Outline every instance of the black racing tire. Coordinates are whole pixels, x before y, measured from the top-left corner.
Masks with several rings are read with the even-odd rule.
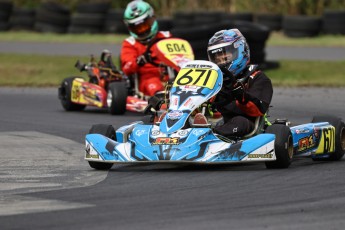
[[[97,27],[87,26],[78,26],[70,25],[67,29],[67,33],[74,34],[86,34],[88,33],[93,34],[97,34],[101,33],[101,28]]]
[[[105,21],[105,15],[103,14],[98,14],[92,13],[94,14],[88,13],[76,13],[72,15],[71,16],[70,24],[74,26],[85,26],[101,28],[103,25]]]
[[[323,15],[322,32],[326,34],[345,34],[345,29],[344,25],[345,21],[345,10],[341,9],[337,10],[333,10],[325,9]]]
[[[0,20],[0,31],[6,31],[10,28],[10,24],[7,22],[1,22]]]
[[[107,101],[108,109],[111,114],[116,115],[124,114],[126,110],[126,103],[128,91],[125,82],[114,82],[109,84],[107,95]]]
[[[277,31],[281,30],[282,26],[282,21],[283,17],[281,14],[267,13],[260,13],[255,16],[255,21],[259,24],[267,26],[271,31],[273,30]]]
[[[266,166],[266,168],[270,169],[287,168],[289,167],[292,161],[293,155],[293,143],[292,134],[289,127],[279,124],[274,124],[268,127],[267,126],[266,133],[276,134],[275,135],[275,150],[276,158],[278,158],[274,161],[269,161],[265,162]]]
[[[222,19],[224,20],[228,20],[235,21],[233,20],[249,22],[253,22],[254,17],[253,13],[249,12],[240,12],[236,13],[225,13],[222,15]],[[229,28],[224,28],[227,29],[231,29]]]
[[[126,26],[123,21],[123,17],[124,11],[123,9],[110,9],[105,16],[105,18],[103,28],[103,32],[108,33],[123,33],[127,34],[128,32],[128,30]],[[161,27],[160,23],[159,26],[160,27]]]
[[[41,32],[48,33],[66,33],[67,28],[66,27],[62,27],[60,26],[54,25],[47,23],[36,21],[34,25],[34,30]]]
[[[316,36],[320,33],[321,29],[321,22],[322,22],[320,17],[310,16],[306,16],[296,15],[292,16],[287,15],[283,17],[282,28],[285,35],[289,37],[312,37]]]
[[[57,14],[69,16],[70,15],[70,11],[69,8],[59,3],[51,1],[47,1],[49,2],[45,2],[40,5],[39,9],[42,9],[51,12],[57,13]]]
[[[89,13],[94,14],[92,13],[101,14],[106,14],[106,13],[111,7],[111,2],[96,2],[92,3],[91,2],[87,3],[81,3],[77,4],[76,8],[76,12],[81,13]]]
[[[327,122],[331,124],[331,125],[335,127],[335,151],[332,155],[331,153],[329,158],[311,158],[316,161],[325,160],[337,161],[341,159],[344,156],[345,152],[345,125],[341,118],[334,116],[324,115],[326,116],[314,116],[312,120],[312,123],[319,122]]]
[[[159,30],[164,31],[170,31],[173,27],[173,23],[172,18],[164,17],[166,18],[157,18],[157,21],[159,26]]]
[[[71,99],[71,93],[73,80],[78,77],[69,77],[71,78],[67,78],[62,81],[59,91],[59,98],[63,107],[66,111],[79,111],[83,110],[86,106],[87,105],[77,104],[72,102]]]
[[[49,25],[55,26],[58,27],[62,27],[64,28],[68,26],[70,22],[70,16],[68,15],[59,14],[54,12],[47,11],[42,9],[38,9],[36,12],[36,17],[35,15],[36,22],[45,23]]]
[[[100,134],[109,138],[115,141],[116,141],[116,133],[114,128],[112,125],[100,124],[94,124],[89,131],[89,134]],[[113,163],[97,162],[92,161],[88,161],[90,167],[99,170],[109,170],[113,165]]]

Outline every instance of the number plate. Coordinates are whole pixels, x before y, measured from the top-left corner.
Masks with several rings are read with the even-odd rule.
[[[180,86],[194,86],[205,87],[211,89],[213,89],[217,80],[218,74],[216,70],[212,69],[197,69],[191,68],[193,69],[187,68],[183,68],[179,73],[174,83],[173,87]]]

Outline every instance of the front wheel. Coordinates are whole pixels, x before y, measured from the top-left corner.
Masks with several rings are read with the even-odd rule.
[[[71,77],[63,80],[59,89],[59,98],[63,107],[66,111],[79,111],[83,110],[86,106],[81,104],[73,103],[71,99],[72,92],[72,85],[75,78],[76,80],[76,77]]]
[[[109,85],[109,86],[107,94],[107,104],[109,112],[114,115],[124,114],[126,110],[126,104],[128,92],[127,89],[125,82],[114,82]]]
[[[333,116],[314,116],[312,120],[312,123],[323,122],[327,122],[330,124],[335,127],[335,152],[331,154],[330,154],[329,158],[314,158],[312,159],[318,161],[321,160],[330,160],[337,161],[341,159],[344,156],[345,152],[345,127],[344,123],[340,118]]]
[[[275,168],[287,168],[290,166],[293,156],[293,141],[291,132],[289,127],[279,124],[274,124],[272,125],[267,127],[266,132],[267,133],[275,134],[275,150],[276,158],[278,158],[274,161],[269,161],[265,162],[266,166],[268,169]]]
[[[89,134],[100,134],[109,138],[116,141],[116,137],[115,128],[114,130],[113,126],[104,124],[97,124],[92,126],[89,132]],[[99,170],[109,170],[113,165],[113,163],[98,162],[92,161],[88,161],[90,167]]]

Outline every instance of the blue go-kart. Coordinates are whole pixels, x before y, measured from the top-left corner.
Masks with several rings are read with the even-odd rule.
[[[198,60],[186,63],[180,70],[170,90],[168,108],[159,119],[151,123],[140,121],[132,123],[115,130],[112,125],[99,124],[93,125],[86,137],[86,148],[85,159],[93,169],[106,170],[111,168],[114,163],[127,163],[131,164],[146,163],[185,163],[208,164],[227,164],[249,162],[264,162],[267,168],[288,168],[294,156],[308,156],[315,160],[340,160],[345,152],[345,126],[343,121],[339,118],[331,116],[320,116],[314,117],[311,123],[290,127],[286,120],[277,120],[268,125],[264,116],[256,119],[254,131],[240,139],[225,137],[213,132],[212,127],[222,122],[222,118],[201,124],[192,121],[196,110],[205,115],[205,104],[220,91],[223,81],[223,75],[218,66],[211,62]]]

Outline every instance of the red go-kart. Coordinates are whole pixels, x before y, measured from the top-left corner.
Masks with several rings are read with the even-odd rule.
[[[123,114],[126,110],[138,112],[143,112],[147,106],[147,101],[149,97],[138,90],[137,76],[126,76],[120,71],[118,71],[112,61],[111,56],[109,51],[103,51],[100,62],[96,62],[92,54],[89,64],[83,64],[78,60],[75,67],[81,71],[86,71],[90,80],[87,81],[82,77],[77,76],[64,79],[61,84],[58,91],[59,98],[63,107],[67,111],[78,111],[82,110],[87,106],[95,106],[101,108],[107,108],[111,114]],[[184,63],[194,59],[193,51],[189,43],[185,40],[177,38],[169,38],[160,40],[148,47],[146,52],[150,52],[151,57],[150,63],[159,67],[162,69],[162,76],[169,76],[169,79],[162,79],[162,81],[173,81],[177,72]],[[151,54],[156,54],[153,57]]]

